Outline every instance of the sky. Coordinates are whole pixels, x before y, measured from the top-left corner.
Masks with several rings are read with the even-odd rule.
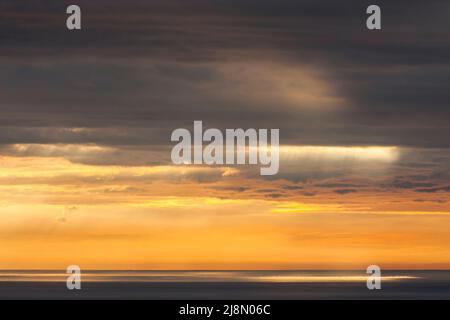
[[[373,1],[203,0],[18,1],[5,0],[0,3],[0,269],[63,269],[72,264],[88,269],[320,269],[365,268],[373,263],[385,268],[450,269],[450,46],[449,1],[377,1],[382,13],[382,30],[372,31],[366,29],[366,9]],[[280,171],[275,176],[261,176],[256,166],[180,166],[172,165],[170,133],[177,128],[193,129],[193,121],[202,120],[205,128],[280,128]],[[82,30],[66,30],[66,6],[77,3],[82,9]]]

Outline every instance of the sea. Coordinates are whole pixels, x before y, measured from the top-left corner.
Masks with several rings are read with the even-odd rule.
[[[94,299],[197,300],[320,300],[336,299],[341,300],[355,299],[360,300],[383,299],[433,299],[446,300],[450,299],[450,270],[383,270],[380,278],[381,288],[370,290],[367,285],[368,274],[364,271],[346,270],[273,270],[267,271],[235,270],[231,271],[189,270],[184,271],[142,270],[86,270],[81,273],[81,290],[68,290],[67,281],[70,274],[57,270],[0,270],[0,300],[19,299],[74,299],[89,300]]]

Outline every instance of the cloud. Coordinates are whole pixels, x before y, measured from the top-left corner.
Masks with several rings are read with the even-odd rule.
[[[283,185],[280,187],[286,190],[292,190],[290,191],[295,190],[293,191],[297,190],[301,190],[305,188],[303,186],[295,185]]]
[[[355,189],[337,189],[335,190],[334,191],[334,192],[339,194],[343,195],[351,193],[354,193],[358,191]]]
[[[416,183],[408,181],[406,181],[396,180],[395,182],[394,180],[393,186],[396,188],[407,189],[411,189],[425,187],[432,187],[436,185],[432,183]]]
[[[175,128],[191,125],[193,120],[200,119],[212,127],[280,127],[284,143],[295,145],[361,145],[431,147],[449,148],[449,129],[447,125],[450,76],[448,59],[450,47],[447,41],[448,3],[442,0],[425,4],[419,1],[381,1],[384,25],[383,34],[369,33],[364,27],[365,9],[370,2],[302,1],[213,1],[207,6],[200,0],[187,3],[178,0],[149,2],[134,0],[125,4],[117,1],[78,1],[83,11],[83,31],[69,33],[64,26],[64,9],[71,2],[61,1],[52,4],[35,1],[18,4],[14,0],[2,1],[0,15],[0,51],[0,82],[2,98],[0,128],[2,132],[11,130],[10,134],[2,137],[5,143],[23,143],[35,139],[58,140],[50,131],[56,132],[62,128],[85,128],[96,132],[60,136],[66,140],[91,140],[95,143],[112,144],[166,143],[168,134]],[[46,135],[33,137],[31,131],[42,132],[42,128],[48,131]],[[421,16],[420,26],[411,22],[419,11]],[[151,135],[144,136],[136,133],[151,128]],[[110,131],[119,128],[127,132],[123,136]]]
[[[424,193],[429,193],[446,192],[450,192],[450,186],[444,186],[442,187],[431,188],[425,189],[418,189],[414,190],[417,192]]]

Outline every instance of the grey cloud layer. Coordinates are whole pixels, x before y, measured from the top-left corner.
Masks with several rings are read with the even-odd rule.
[[[370,32],[365,29],[365,9],[370,2],[363,1],[96,1],[79,1],[83,11],[83,31],[69,33],[65,28],[65,8],[70,2],[4,1],[0,4],[0,112],[0,143],[94,143],[102,145],[145,146],[168,144],[169,132],[178,127],[191,127],[193,120],[199,119],[212,128],[248,127],[281,128],[282,144],[342,145],[389,145],[448,148],[450,132],[448,121],[450,117],[450,49],[448,21],[449,5],[447,1],[377,1],[383,11],[383,32]],[[91,128],[83,132],[65,132],[66,127]]]

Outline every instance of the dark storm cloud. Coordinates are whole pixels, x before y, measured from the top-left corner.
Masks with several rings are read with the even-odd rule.
[[[365,29],[365,8],[372,2],[362,1],[215,0],[175,1],[78,1],[82,10],[83,30],[69,33],[65,27],[65,9],[72,1],[3,1],[0,5],[0,78],[1,98],[0,143],[95,143],[103,145],[142,145],[167,144],[170,132],[177,127],[192,127],[192,120],[201,119],[210,127],[280,127],[282,144],[348,145],[390,145],[449,148],[450,54],[448,15],[450,7],[448,1],[376,1],[382,8],[383,30],[371,32]],[[288,101],[280,98],[291,94],[274,87],[279,79],[287,79],[287,87],[294,83],[293,92],[304,93],[318,86],[314,81],[324,83],[325,90],[317,96],[329,95],[325,103],[317,97]],[[65,132],[66,127],[91,128],[91,132]],[[311,86],[296,83],[297,78],[304,75]]]
[[[23,127],[13,127],[5,126],[0,128],[0,145],[15,144],[96,144],[108,146],[140,146],[147,149],[151,146],[158,147],[162,144],[166,145],[167,141],[161,141],[161,137],[168,134],[167,128],[70,128],[55,128],[37,127],[33,128]]]
[[[366,67],[370,64],[447,64],[450,46],[448,42],[448,1],[434,1],[428,4],[421,1],[377,1],[383,10],[383,32],[369,34],[365,27],[365,10],[371,1],[342,1],[240,0],[140,1],[80,0],[76,2],[83,8],[83,31],[68,33],[65,27],[65,9],[72,1],[29,1],[25,2],[3,1],[1,5],[1,47],[6,56],[10,52],[26,56],[40,54],[56,56],[76,56],[90,57],[102,54],[108,56],[131,57],[174,58],[198,61],[218,58],[213,54],[226,49],[248,50],[263,49],[277,49],[310,62],[326,58],[345,67],[361,63]]]

